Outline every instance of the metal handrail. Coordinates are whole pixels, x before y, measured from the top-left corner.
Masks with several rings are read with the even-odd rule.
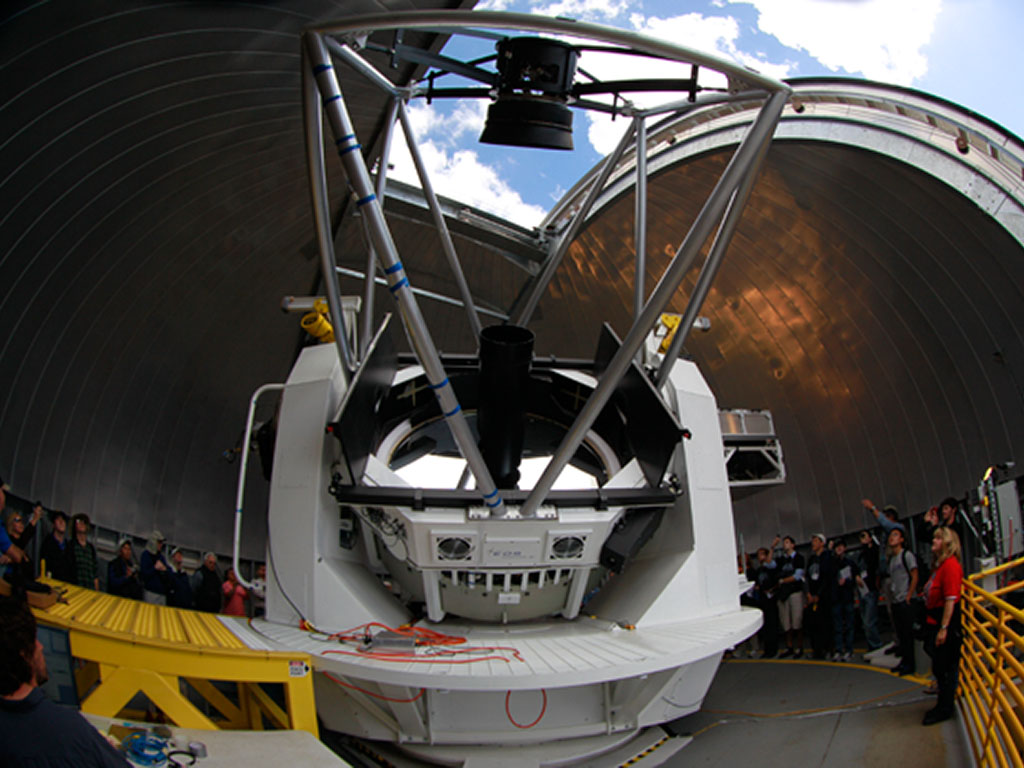
[[[969,575],[962,581],[961,606],[964,636],[961,654],[959,704],[976,765],[981,766],[1024,766],[1021,754],[1024,749],[1024,641],[1024,629],[1014,625],[1024,624],[1024,612],[1002,598],[1007,593],[1024,589],[1024,580],[997,590],[985,590],[978,581],[1024,565],[1024,557],[1013,561]]]
[[[232,561],[233,568],[236,577],[243,587],[253,589],[253,584],[247,581],[242,575],[239,568],[239,556],[245,482],[245,478],[256,405],[260,396],[269,391],[280,391],[284,389],[284,384],[275,383],[262,385],[251,396],[243,440],[236,499]]]

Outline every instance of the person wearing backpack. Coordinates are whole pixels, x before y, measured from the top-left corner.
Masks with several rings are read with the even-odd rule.
[[[901,659],[894,671],[900,675],[913,674],[916,670],[914,648],[912,599],[916,591],[919,574],[917,561],[913,553],[906,550],[903,530],[894,529],[889,532],[889,597],[892,606],[894,627],[898,646],[897,654]]]

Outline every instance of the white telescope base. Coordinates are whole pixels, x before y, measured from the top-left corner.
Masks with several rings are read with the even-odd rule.
[[[433,630],[466,638],[466,646],[489,648],[489,660],[465,663],[474,653],[433,660],[425,651],[415,662],[329,653],[354,648],[296,628],[257,619],[250,630],[244,620],[223,619],[226,625],[251,648],[304,651],[313,657],[318,714],[327,728],[360,738],[395,743],[405,751],[442,764],[485,765],[495,747],[512,747],[538,754],[538,765],[569,765],[624,746],[652,727],[698,710],[716,672],[723,651],[745,639],[761,625],[761,611],[741,608],[719,615],[630,630],[596,618],[502,626],[450,621],[427,625]]]

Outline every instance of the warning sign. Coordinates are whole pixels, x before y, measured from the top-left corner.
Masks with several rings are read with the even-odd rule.
[[[302,677],[309,673],[309,667],[304,661],[289,661],[289,677]]]

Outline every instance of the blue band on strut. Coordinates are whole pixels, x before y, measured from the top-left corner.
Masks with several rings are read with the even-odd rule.
[[[333,66],[330,64],[320,64],[313,68],[313,74],[319,74],[325,71],[333,69]]]
[[[461,405],[456,405],[454,409],[449,412],[444,413],[444,418],[449,418],[453,416],[458,413],[461,409]]]
[[[408,286],[409,282],[407,278],[403,277],[402,279],[397,282],[392,286],[389,289],[393,294],[402,288]]]
[[[502,500],[500,498],[493,502],[489,502],[485,501],[485,503],[488,507],[492,508],[496,508],[502,504]]]
[[[495,490],[488,494],[484,494],[483,497],[484,499],[488,499],[498,494],[498,490],[496,487]]]
[[[437,390],[442,388],[449,383],[449,379],[446,377],[444,380],[436,384],[427,384],[432,389]]]
[[[361,148],[361,144],[357,143],[339,150],[339,155],[342,156],[350,152],[357,150]]]
[[[342,98],[340,94],[338,94],[324,100],[323,103],[325,105],[330,103],[334,101],[340,100]]]
[[[388,275],[393,274],[403,269],[403,264],[399,261],[393,265],[384,269],[384,273]]]
[[[355,133],[350,133],[336,140],[335,143],[336,145],[340,145],[341,143],[355,138]]]
[[[357,207],[361,207],[377,199],[375,194],[371,193],[371,194],[357,201]]]

